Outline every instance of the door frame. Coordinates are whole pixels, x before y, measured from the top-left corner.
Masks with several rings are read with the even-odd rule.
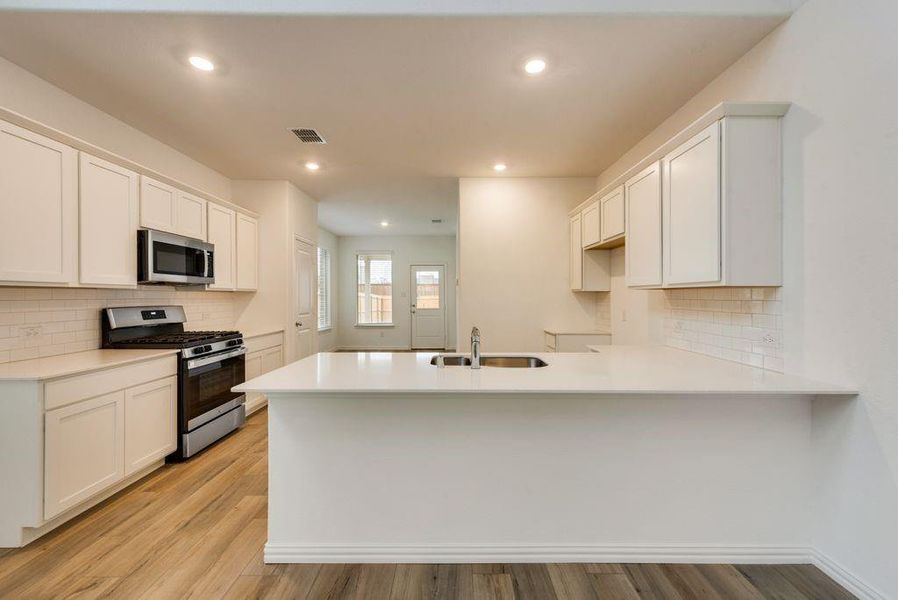
[[[416,283],[414,275],[416,267],[442,267],[444,281],[448,276],[448,264],[430,261],[428,262],[411,262],[409,266],[409,287],[410,301],[413,292],[416,299]],[[447,345],[448,333],[448,306],[446,301],[447,295],[445,287],[445,282],[441,282],[440,287],[440,298],[443,309],[443,341],[442,348],[444,351]],[[415,351],[414,340],[414,319],[410,303],[409,320],[409,348]]]

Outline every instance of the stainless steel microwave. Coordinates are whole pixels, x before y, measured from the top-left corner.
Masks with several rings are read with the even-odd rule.
[[[140,229],[138,233],[138,283],[147,284],[214,284],[214,245],[201,240],[154,230]]]

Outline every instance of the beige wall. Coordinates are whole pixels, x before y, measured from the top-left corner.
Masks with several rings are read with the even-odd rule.
[[[898,303],[898,204],[893,200],[898,186],[898,118],[895,106],[898,95],[898,39],[895,35],[898,4],[892,0],[810,0],[788,20],[597,178],[600,187],[721,100],[787,100],[794,104],[783,121],[785,283],[782,289],[785,370],[860,389],[860,400],[817,401],[814,407],[814,437],[818,460],[814,485],[816,525],[813,547],[859,579],[879,590],[884,597],[898,597],[898,572],[893,565],[898,549],[898,375],[898,330],[895,326],[895,307]]]
[[[286,181],[251,180],[233,182],[234,201],[258,213],[260,226],[259,253],[259,291],[243,300],[238,311],[237,326],[246,333],[276,328],[285,330],[285,353],[287,362],[298,359],[298,349],[292,324],[295,320],[293,313],[295,288],[293,281],[293,242],[295,234],[313,245],[317,244],[317,201]],[[313,328],[313,352],[317,345],[317,328]]]
[[[542,351],[544,347],[543,328],[595,329],[598,312],[597,293],[572,293],[568,278],[569,251],[568,246],[569,210],[595,192],[595,180],[590,178],[464,178],[460,180],[459,201],[459,312],[458,338],[464,345],[474,324],[482,331],[484,351]]]
[[[611,267],[612,281],[610,298],[611,302],[611,316],[610,320],[613,344],[634,345],[654,345],[663,343],[663,329],[662,331],[664,301],[663,292],[656,290],[642,290],[627,287],[625,279],[625,247],[619,247],[611,251]]]
[[[410,296],[410,265],[415,264],[442,264],[446,266],[446,295],[447,347],[455,348],[456,302],[453,283],[456,277],[456,238],[451,236],[342,236],[338,238],[339,248],[339,284],[340,292],[337,303],[339,318],[338,346],[345,349],[409,349],[411,345]],[[393,326],[384,328],[356,327],[357,313],[357,297],[353,292],[357,286],[356,255],[362,252],[380,252],[391,253],[393,258]]]
[[[223,175],[90,105],[0,57],[0,106],[79,138],[225,200],[231,200],[231,181]]]

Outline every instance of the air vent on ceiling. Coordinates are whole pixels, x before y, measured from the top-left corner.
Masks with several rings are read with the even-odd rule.
[[[432,223],[435,224],[439,224],[443,222],[443,219],[432,219]]]
[[[327,143],[323,136],[319,134],[316,130],[309,128],[295,128],[290,131],[303,143],[323,144]]]

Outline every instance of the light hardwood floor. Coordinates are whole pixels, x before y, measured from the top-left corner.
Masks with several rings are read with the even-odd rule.
[[[429,565],[264,565],[261,556],[266,534],[266,500],[267,478],[266,445],[267,414],[265,410],[251,417],[242,430],[188,462],[165,467],[27,547],[0,553],[0,598],[272,598],[441,599],[455,598],[584,599],[757,599],[766,598],[808,600],[853,598],[813,566],[570,564]]]

